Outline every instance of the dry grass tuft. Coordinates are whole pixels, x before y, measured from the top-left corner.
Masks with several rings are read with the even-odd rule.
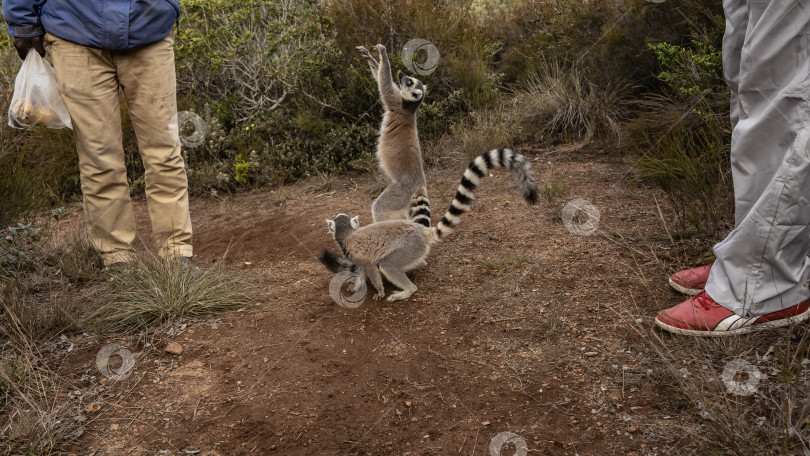
[[[806,397],[810,387],[810,325],[804,323],[785,328],[757,331],[744,335],[719,338],[703,338],[673,335],[655,328],[650,317],[638,317],[648,313],[641,308],[616,311],[649,349],[645,362],[649,365],[648,374],[663,400],[659,405],[663,418],[652,420],[646,435],[651,442],[667,441],[671,454],[789,455],[802,454],[810,448],[810,400]],[[644,270],[658,269],[658,275],[667,269],[659,259],[645,265]],[[640,282],[648,283],[639,267],[635,272]],[[665,415],[678,415],[680,419],[674,420]]]
[[[75,405],[70,403],[65,393],[67,389],[60,377],[45,365],[34,341],[29,338],[24,323],[16,319],[14,311],[3,304],[4,318],[3,335],[9,337],[12,342],[0,345],[0,456],[21,455],[44,455],[55,454],[64,444],[72,441],[79,437],[83,431],[79,422],[73,419]]]
[[[425,161],[428,166],[440,166],[452,161],[465,160],[471,160],[482,153],[496,148],[511,147],[520,133],[520,127],[515,123],[514,114],[503,108],[496,108],[491,110],[475,112],[465,119],[452,126],[448,134],[442,136],[436,141],[426,144],[424,156]]]
[[[158,323],[234,309],[244,306],[249,300],[250,287],[240,281],[236,275],[220,267],[184,266],[178,260],[161,258],[149,252],[140,252],[133,263],[125,269],[111,272],[110,282],[112,290],[111,302],[101,308],[100,317],[102,325],[111,329],[127,329],[140,328],[153,323]]]
[[[16,231],[7,247],[0,274],[0,456],[61,454],[65,444],[73,441],[82,434],[82,412],[65,392],[73,390],[58,373],[49,368],[46,346],[56,337],[64,333],[96,330],[98,321],[114,328],[143,326],[151,322],[194,316],[242,306],[247,302],[249,288],[218,268],[190,268],[143,253],[131,270],[106,272],[102,269],[99,256],[84,236],[56,239],[53,228],[31,226]],[[99,319],[99,307],[104,311]]]
[[[517,94],[513,102],[526,132],[530,137],[538,139],[551,139],[558,138],[568,142],[579,142],[580,147],[588,146],[593,140],[620,142],[622,134],[621,120],[626,116],[622,95],[624,91],[618,87],[605,86],[600,87],[588,78],[584,70],[576,66],[566,67],[557,62],[542,62],[535,74],[529,77],[526,88]]]
[[[727,339],[706,339],[675,337],[657,332],[641,331],[662,362],[669,386],[679,393],[671,399],[691,411],[696,424],[683,429],[689,436],[677,444],[684,452],[707,451],[711,454],[763,455],[770,454],[800,454],[810,448],[810,402],[805,395],[810,388],[810,332],[806,324],[780,330],[768,331]],[[674,439],[674,435],[661,428],[662,434]]]

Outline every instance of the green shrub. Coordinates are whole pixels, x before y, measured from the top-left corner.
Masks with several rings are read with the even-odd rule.
[[[713,91],[715,87],[722,86],[722,58],[721,51],[710,44],[692,40],[693,49],[667,43],[660,43],[648,46],[655,52],[658,61],[664,70],[656,76],[674,89],[681,95],[688,97]]]
[[[205,145],[184,152],[189,170],[190,184],[194,193],[203,193],[211,188],[229,190],[278,184],[322,172],[339,172],[365,160],[373,152],[379,115],[377,88],[365,62],[355,60],[350,66],[336,45],[334,23],[312,2],[300,2],[293,5],[275,0],[256,0],[240,3],[222,0],[213,2],[188,0],[182,3],[185,10],[178,37],[177,53],[179,86],[182,100],[205,117],[209,128]]]
[[[708,31],[693,38],[688,45],[676,45],[665,43],[650,45],[660,65],[657,75],[665,88],[660,95],[649,95],[637,103],[643,114],[630,123],[631,147],[639,156],[637,165],[639,178],[657,185],[665,191],[675,210],[682,228],[714,236],[724,233],[729,227],[733,211],[733,189],[729,162],[730,146],[729,91],[723,80],[719,39],[721,35],[715,31]]]
[[[725,94],[717,76],[719,7],[713,0],[653,3],[642,0],[519,2],[483,1],[466,3],[414,1],[392,5],[381,0],[283,2],[279,0],[181,0],[182,14],[175,47],[180,108],[197,112],[207,122],[208,132],[202,146],[182,149],[193,194],[264,187],[322,173],[375,169],[373,155],[381,111],[375,81],[354,47],[386,44],[394,71],[404,70],[400,49],[412,38],[430,39],[442,55],[435,73],[420,77],[428,86],[427,98],[418,115],[420,134],[429,164],[439,164],[455,151],[465,156],[484,148],[537,140],[590,142],[618,138],[626,114],[622,101],[630,91],[664,94],[678,103],[704,96],[707,105],[696,104],[694,115],[715,116]],[[71,132],[15,131],[3,128],[0,158],[0,190],[16,197],[0,201],[0,219],[15,223],[26,211],[79,195],[77,160]],[[128,115],[122,103],[126,167],[134,191],[143,191],[143,168]],[[19,61],[6,40],[0,43],[0,108],[6,108]],[[667,126],[631,124],[631,144],[666,135]],[[655,118],[659,102],[636,105],[643,118]],[[700,71],[699,79],[690,80],[688,69]]]
[[[722,65],[722,53],[717,45],[707,41],[708,37],[704,37],[703,42],[693,38],[689,46],[683,46],[666,43],[651,44],[650,47],[654,52],[662,70],[656,75],[668,88],[666,93],[672,101],[682,106],[691,106],[692,111],[702,117],[707,118],[716,115],[723,115],[728,111],[729,101],[729,93],[724,80]]]
[[[20,222],[14,226],[10,226],[0,231],[0,236],[4,237],[0,242],[0,277],[10,275],[25,268],[33,261],[31,252],[38,250],[40,242],[42,238],[41,231],[33,227],[33,223],[24,223]]]
[[[677,122],[672,125],[672,129],[662,137],[648,138],[647,147],[639,150],[640,155],[637,163],[638,177],[646,181],[654,183],[664,191],[674,208],[682,229],[713,235],[723,234],[729,227],[728,223],[733,212],[732,186],[729,159],[730,150],[726,126],[710,122],[699,128],[687,128],[682,124]],[[714,122],[722,122],[722,117],[712,118]]]
[[[329,106],[336,100],[333,82],[341,68],[342,56],[333,43],[334,32],[329,26],[330,20],[318,12],[314,0],[289,3],[276,0],[248,0],[241,2],[226,0],[184,0],[181,4],[184,10],[177,36],[176,55],[178,71],[178,86],[181,93],[191,97],[192,103],[205,108],[216,104],[218,112],[227,112],[224,120],[239,122],[251,120],[280,107],[292,96],[307,97]]]
[[[326,1],[325,13],[333,18],[337,31],[337,44],[351,63],[358,60],[354,47],[358,45],[372,46],[378,43],[385,44],[393,64],[399,65],[400,51],[408,41],[415,38],[428,40],[437,48],[441,57],[435,72],[427,76],[419,76],[429,87],[427,99],[438,100],[456,92],[466,104],[467,110],[492,107],[497,102],[500,76],[496,69],[496,60],[501,44],[498,39],[498,30],[504,25],[496,19],[505,17],[506,11],[499,8],[483,9],[479,7],[486,2],[478,2],[479,6],[459,2],[430,2],[426,1],[402,2],[392,6],[390,2],[379,0],[363,0],[335,1]]]

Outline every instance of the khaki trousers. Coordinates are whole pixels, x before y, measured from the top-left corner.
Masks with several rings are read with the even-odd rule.
[[[136,230],[125,165],[122,137],[119,89],[123,94],[132,120],[145,170],[145,189],[156,247],[161,257],[192,256],[191,227],[187,181],[178,133],[176,99],[176,85],[172,34],[155,43],[125,51],[109,51],[81,46],[46,33],[45,42],[50,45],[58,85],[71,117],[76,138],[86,219],[91,242],[102,254],[105,264],[131,260]]]

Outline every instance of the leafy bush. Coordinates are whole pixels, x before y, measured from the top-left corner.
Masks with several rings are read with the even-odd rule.
[[[645,148],[639,150],[640,155],[637,163],[638,177],[643,180],[654,183],[664,191],[672,204],[683,228],[711,235],[724,234],[730,227],[728,223],[733,212],[733,195],[729,161],[730,151],[726,126],[709,122],[700,128],[689,129],[673,120],[672,129],[662,137],[649,138]],[[712,118],[716,122],[723,122],[722,118]]]
[[[19,223],[15,226],[10,226],[0,232],[3,236],[2,243],[0,243],[0,275],[5,275],[10,272],[20,269],[29,262],[29,253],[36,248],[40,237],[40,233],[34,229],[32,223]]]
[[[669,123],[644,122],[684,111],[686,103],[695,108],[684,120],[720,125],[708,118],[720,114],[725,92],[717,71],[719,36],[723,33],[719,6],[712,0],[654,3],[643,0],[592,2],[557,0],[546,2],[407,2],[394,5],[378,0],[284,2],[280,0],[181,0],[182,14],[175,47],[180,108],[195,111],[206,121],[208,131],[202,146],[184,149],[191,191],[196,194],[264,187],[324,173],[375,169],[373,155],[381,112],[375,82],[354,46],[385,43],[395,71],[403,68],[400,51],[411,38],[429,39],[442,54],[436,72],[420,78],[430,87],[419,115],[420,135],[429,165],[438,165],[457,152],[467,156],[487,148],[525,141],[578,141],[577,145],[618,138],[627,115],[622,100],[632,91],[645,97],[629,130],[631,149],[667,135]],[[77,161],[71,132],[1,129],[0,191],[12,197],[0,199],[0,223],[15,223],[29,210],[73,198],[80,194]],[[143,191],[143,168],[126,108],[122,101],[126,165],[134,192]],[[0,108],[6,108],[19,61],[6,39],[0,43]]]
[[[342,55],[335,47],[333,40],[334,31],[329,28],[329,19],[318,12],[313,1],[285,2],[274,0],[248,0],[241,2],[226,0],[186,0],[182,2],[184,10],[177,36],[176,57],[178,64],[178,85],[182,93],[192,97],[196,104],[213,107],[222,118],[236,122],[249,121],[280,107],[290,97],[296,95],[309,98],[328,108],[336,101],[333,80],[341,77]]]
[[[634,141],[632,147],[640,157],[637,165],[640,178],[654,183],[663,189],[672,203],[683,228],[712,235],[720,234],[728,229],[733,209],[733,191],[730,173],[730,123],[729,112],[730,94],[722,78],[721,55],[719,48],[719,34],[711,33],[692,40],[689,46],[660,43],[649,47],[654,50],[661,69],[657,74],[666,87],[662,95],[649,95],[638,103],[644,114],[629,125]]]
[[[649,46],[655,53],[658,61],[664,69],[656,76],[674,89],[681,95],[687,97],[712,92],[717,87],[722,87],[723,82],[722,67],[722,58],[721,51],[710,44],[698,41],[692,40],[693,49],[664,42]]]
[[[178,76],[181,100],[204,115],[209,127],[207,141],[200,147],[185,151],[193,193],[202,193],[212,188],[225,190],[272,185],[309,176],[317,172],[339,172],[364,161],[373,153],[379,119],[375,83],[364,62],[347,65],[344,56],[335,43],[336,32],[330,19],[321,13],[315,2],[286,3],[275,0],[253,0],[241,3],[223,0],[213,2],[190,0],[181,2],[185,10],[177,41]]]
[[[491,107],[497,102],[500,77],[494,68],[496,56],[501,46],[497,36],[497,30],[504,25],[496,19],[503,17],[507,12],[498,8],[483,10],[472,4],[460,2],[432,2],[422,1],[393,3],[380,0],[360,0],[340,1],[328,0],[324,10],[334,21],[339,32],[337,45],[351,61],[356,60],[355,46],[381,43],[386,46],[393,64],[399,64],[399,52],[409,40],[416,38],[430,41],[439,51],[441,58],[435,72],[421,79],[429,85],[429,91],[426,99],[441,99],[457,91],[468,110]]]

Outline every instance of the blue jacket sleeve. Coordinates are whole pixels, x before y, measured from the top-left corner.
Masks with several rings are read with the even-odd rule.
[[[39,9],[46,0],[4,0],[2,3],[2,13],[7,25],[7,30],[9,35],[17,37],[30,37],[44,34],[45,32],[39,19]]]

